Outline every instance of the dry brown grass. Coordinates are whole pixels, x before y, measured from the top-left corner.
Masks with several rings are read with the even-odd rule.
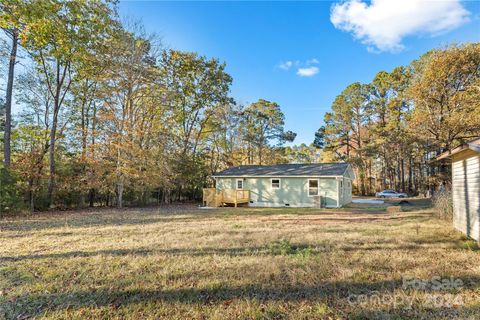
[[[478,319],[480,315],[480,253],[465,245],[468,241],[445,221],[435,218],[430,210],[415,210],[392,214],[385,213],[385,208],[357,208],[333,210],[297,209],[232,209],[198,210],[190,207],[172,209],[108,210],[64,213],[0,220],[0,318],[36,318],[75,319],[93,318],[116,319],[130,318],[217,319],[265,319],[392,318],[463,318]],[[418,290],[401,287],[404,275],[428,280],[434,276],[459,278],[463,281],[462,287],[455,290]],[[462,300],[453,306],[427,303],[432,295],[448,302],[452,296]],[[364,302],[357,300],[360,294],[384,298],[383,302],[369,298]],[[388,302],[391,296],[398,300]]]
[[[443,190],[445,191],[440,191],[436,193],[433,199],[433,205],[437,214],[438,217],[445,220],[452,221],[453,217],[453,210],[452,191],[450,190]]]

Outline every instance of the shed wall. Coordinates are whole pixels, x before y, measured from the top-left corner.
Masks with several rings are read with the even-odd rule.
[[[453,156],[452,163],[452,186],[454,213],[454,227],[463,232],[470,237],[480,241],[480,153],[469,150]]]
[[[352,180],[348,177],[343,177],[343,195],[341,204],[344,205],[348,204],[352,202]]]

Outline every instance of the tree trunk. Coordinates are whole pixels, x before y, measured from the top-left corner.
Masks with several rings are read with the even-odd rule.
[[[91,129],[91,147],[90,145],[91,151],[91,156],[92,160],[95,160],[95,147],[96,129],[96,120],[97,108],[95,104],[93,106],[92,122]]]
[[[413,174],[412,161],[412,157],[413,156],[409,155],[408,173],[408,191],[411,192],[412,192],[412,178]]]
[[[401,179],[402,181],[401,172],[401,162],[398,157],[397,157],[396,180],[395,187],[396,191],[401,189]]]
[[[382,190],[385,190],[387,186],[387,158],[385,150],[383,150],[383,157],[382,174]]]
[[[123,206],[123,198],[124,186],[123,175],[121,175],[118,177],[117,184],[117,206],[118,208],[122,208]]]
[[[82,171],[82,175],[85,176],[86,174],[86,166],[87,146],[88,124],[88,118],[87,120],[88,114],[87,106],[88,86],[88,79],[86,79],[84,85],[83,89],[83,94],[81,102],[81,153]],[[80,207],[84,208],[85,204],[85,195],[82,190],[80,197]],[[90,191],[88,195],[90,197]]]
[[[401,160],[401,178],[402,192],[405,192],[405,165],[403,157]]]
[[[53,203],[53,193],[55,181],[55,171],[56,167],[55,162],[55,152],[56,132],[58,119],[57,102],[55,102],[55,109],[53,118],[52,127],[50,133],[49,157],[49,169],[50,173],[48,182],[47,199],[48,206],[51,207]]]
[[[95,193],[95,189],[93,188],[92,187],[89,191],[89,207],[94,207]]]
[[[62,97],[62,87],[64,83],[67,72],[69,69],[69,65],[67,64],[61,67],[59,60],[57,58],[56,65],[56,82],[55,91],[53,91],[51,84],[49,84],[50,90],[54,100],[54,104],[52,121],[52,125],[50,133],[49,158],[50,175],[49,176],[47,195],[47,202],[49,207],[52,206],[53,194],[55,183],[55,173],[56,169],[55,162],[55,154],[56,132],[58,124],[58,119],[60,108],[66,93],[71,83],[71,79],[70,78]],[[45,62],[43,62],[45,70]],[[47,78],[49,76],[46,74]]]
[[[90,155],[92,160],[95,161],[95,145],[96,125],[96,117],[97,109],[95,104],[93,104],[92,124],[91,127],[91,143],[90,147],[91,153]],[[90,207],[94,207],[95,197],[96,192],[95,188],[91,188],[89,192],[89,205]],[[91,173],[94,177],[95,171],[92,167],[92,173]]]
[[[248,164],[253,164],[253,152],[251,143],[249,143],[248,146]]]
[[[30,177],[28,180],[27,199],[30,206],[31,213],[35,212],[34,211],[34,195],[33,191],[34,179],[33,177]]]
[[[418,185],[417,173],[417,169],[414,163],[413,165],[413,170],[412,174],[413,184],[413,189],[414,195],[417,195]]]
[[[87,118],[85,107],[86,102],[84,101],[82,102],[81,111],[81,136],[82,154],[81,154],[83,163],[85,162],[87,150],[87,137],[86,116]],[[86,167],[82,168],[85,169],[85,168]]]
[[[360,188],[360,192],[362,196],[365,196],[366,194],[365,174],[365,170],[362,163],[359,168]]]
[[[10,54],[9,67],[8,72],[7,85],[5,107],[6,117],[5,121],[4,140],[4,163],[6,168],[10,168],[11,158],[11,111],[13,88],[14,76],[14,72],[16,61],[17,50],[18,40],[18,30],[13,28],[12,33],[12,46]]]
[[[350,145],[349,136],[347,132],[346,142],[346,146],[347,152],[346,150],[347,158],[347,162],[350,158]]]
[[[122,208],[123,206],[123,187],[124,187],[122,183],[118,183],[117,188],[117,206],[118,208]]]
[[[373,193],[372,178],[372,162],[373,161],[369,160],[368,169],[368,183],[369,187],[368,194]],[[375,182],[376,184],[376,181]]]
[[[257,164],[262,165],[262,157],[263,149],[261,145],[260,144],[259,148],[258,152],[259,150],[258,156],[259,154],[259,163]]]

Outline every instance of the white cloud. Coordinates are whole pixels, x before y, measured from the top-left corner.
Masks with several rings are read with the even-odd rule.
[[[288,70],[293,66],[293,62],[291,61],[285,61],[287,62],[283,62],[278,65],[279,68],[287,71]]]
[[[298,69],[296,74],[301,77],[310,77],[315,75],[319,72],[319,68],[314,66],[310,66],[312,67],[300,68]]]
[[[315,58],[314,58],[302,61],[298,60],[288,60],[284,62],[279,63],[276,67],[285,71],[288,71],[294,67],[298,69],[297,70],[296,74],[299,76],[304,77],[310,77],[315,75],[319,72],[319,68],[315,66],[313,66],[319,64],[319,60]]]
[[[428,34],[434,36],[455,28],[469,21],[470,12],[465,9],[459,0],[383,0],[372,0],[370,4],[361,0],[348,0],[332,6],[330,20],[336,28],[353,33],[354,37],[369,46],[369,51],[398,51],[403,49],[402,39],[407,36],[417,34]]]

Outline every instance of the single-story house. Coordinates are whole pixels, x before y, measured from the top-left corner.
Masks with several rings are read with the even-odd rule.
[[[437,157],[438,160],[450,158],[452,163],[452,185],[453,207],[453,226],[475,240],[480,241],[480,137],[478,139],[471,141],[444,153]]]
[[[352,198],[352,181],[355,175],[349,163],[320,163],[318,164],[288,164],[266,165],[246,165],[229,168],[214,175],[217,193],[227,190],[248,190],[248,194],[242,191],[241,195],[250,206],[269,207],[340,207],[351,202]]]

